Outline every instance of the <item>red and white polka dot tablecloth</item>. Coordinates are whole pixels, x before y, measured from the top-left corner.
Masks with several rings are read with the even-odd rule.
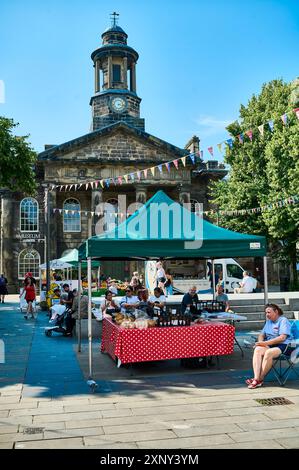
[[[113,323],[110,319],[104,318],[102,335],[101,352],[107,352],[114,360],[117,358],[123,363],[128,363],[152,361],[170,359],[189,358],[203,356],[215,356],[232,354],[234,347],[234,334],[235,330],[233,326],[219,322],[198,324],[193,326],[175,327],[159,327],[144,329],[124,329]]]

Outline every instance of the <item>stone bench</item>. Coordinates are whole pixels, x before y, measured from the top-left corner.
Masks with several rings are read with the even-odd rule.
[[[99,321],[95,319],[92,319],[92,335],[93,339],[100,339],[102,336],[102,321]],[[88,319],[81,319],[81,338],[84,339],[88,339]],[[79,322],[80,321],[76,320],[76,326],[74,330],[76,336],[78,337],[79,327]]]

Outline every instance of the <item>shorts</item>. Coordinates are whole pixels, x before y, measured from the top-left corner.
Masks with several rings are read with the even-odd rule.
[[[292,352],[293,352],[295,348],[290,346],[288,345],[290,344],[277,344],[279,345],[274,345],[270,346],[270,348],[274,348],[275,347],[280,349],[283,355],[290,356]]]

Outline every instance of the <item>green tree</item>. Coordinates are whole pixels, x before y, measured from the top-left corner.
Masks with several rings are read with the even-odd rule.
[[[20,137],[13,135],[13,129],[19,125],[12,120],[1,116],[0,117],[0,187],[14,191],[21,191],[27,194],[33,194],[36,189],[36,184],[34,168],[37,155],[27,142],[28,136],[24,136]]]
[[[219,215],[219,224],[229,229],[243,232],[267,235],[269,246],[279,247],[279,255],[284,257],[291,266],[291,279],[294,286],[298,283],[296,267],[296,244],[299,238],[299,205],[285,205],[281,207],[276,207],[275,203],[291,196],[299,196],[299,122],[293,109],[298,106],[298,80],[289,84],[278,79],[263,85],[260,95],[251,98],[247,106],[240,105],[240,120],[229,125],[227,129],[234,138],[232,147],[226,150],[225,162],[231,165],[227,179],[211,184],[211,190],[212,202],[217,206],[218,210],[232,210],[252,208],[270,204],[274,205],[267,211],[235,216]],[[283,122],[281,116],[287,112],[287,126]],[[265,123],[263,136],[257,127]],[[252,130],[252,140],[245,134],[248,130]],[[244,133],[244,144],[241,143],[238,136]],[[272,132],[268,123],[272,119],[274,126]]]

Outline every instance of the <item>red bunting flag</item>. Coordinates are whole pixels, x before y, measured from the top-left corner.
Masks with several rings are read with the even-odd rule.
[[[148,169],[145,169],[143,170],[145,179],[147,179],[147,177]]]
[[[252,130],[249,130],[244,133],[249,137],[250,141],[252,141],[252,138],[253,134]]]
[[[299,119],[299,108],[294,108],[293,110],[295,113],[298,119]]]
[[[118,182],[121,186],[122,184],[122,178],[120,175],[118,178]]]
[[[170,171],[170,163],[168,162],[166,162],[165,165],[168,171],[169,173]]]
[[[175,165],[176,169],[178,169],[178,160],[176,159],[177,160],[173,160],[173,164]]]
[[[212,147],[208,147],[208,150],[212,157],[214,156],[213,153],[213,147],[211,146]]]

